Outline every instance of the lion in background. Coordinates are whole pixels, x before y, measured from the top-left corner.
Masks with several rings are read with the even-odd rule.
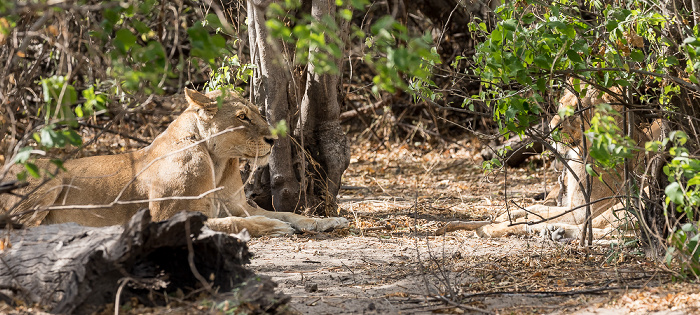
[[[188,106],[149,146],[129,153],[81,158],[64,162],[65,171],[40,186],[42,179],[29,179],[29,186],[16,192],[23,195],[37,189],[25,199],[15,195],[4,194],[0,196],[0,205],[4,212],[19,216],[20,222],[29,225],[73,222],[88,226],[103,226],[125,224],[139,209],[148,208],[154,220],[164,220],[183,210],[203,212],[209,219],[205,224],[214,230],[230,233],[238,233],[245,229],[253,236],[277,236],[291,234],[296,230],[323,231],[348,225],[346,218],[311,218],[291,213],[268,211],[249,204],[246,200],[239,168],[242,158],[258,164],[266,163],[275,138],[257,107],[236,93],[216,91],[204,94],[186,88],[185,95]],[[8,178],[12,178],[23,169],[21,165],[12,165],[8,171]],[[41,160],[36,162],[41,169],[50,169],[50,161]]]
[[[594,160],[590,156],[584,163],[583,142],[587,142],[587,148],[591,148],[591,142],[581,131],[590,129],[590,123],[598,105],[618,103],[614,97],[589,86],[583,97],[567,89],[559,101],[559,108],[569,107],[582,109],[582,113],[562,119],[559,115],[554,116],[550,123],[550,130],[560,129],[562,133],[569,136],[570,143],[566,146],[558,144],[556,148],[567,160],[560,188],[553,191],[546,198],[545,204],[538,204],[526,208],[507,211],[492,221],[483,221],[456,223],[452,227],[446,226],[437,232],[441,233],[457,229],[475,230],[479,237],[501,237],[509,235],[518,235],[537,234],[555,240],[580,238],[586,218],[586,201],[582,188],[586,186],[586,164],[593,164]],[[611,170],[600,171],[600,178],[590,177],[591,189],[590,196],[593,237],[597,239],[611,236],[617,229],[629,229],[631,218],[626,218],[615,212],[624,208],[617,196],[626,195],[622,164]],[[649,127],[643,129],[638,126],[634,133],[637,146],[643,147],[646,141],[661,139],[666,127],[657,119]],[[630,159],[630,169],[635,170],[645,167],[645,152],[635,152],[634,157]],[[622,112],[623,105],[610,105],[615,111]],[[547,221],[533,225],[528,222]],[[610,90],[616,93],[621,91],[614,88]],[[618,127],[622,127],[620,118]]]

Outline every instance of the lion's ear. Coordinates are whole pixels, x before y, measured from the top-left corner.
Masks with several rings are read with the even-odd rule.
[[[213,99],[214,100],[218,98],[223,96],[222,90],[218,89],[211,91],[206,93],[205,95],[209,98]]]
[[[191,89],[185,88],[185,96],[189,106],[198,109],[203,109],[209,111],[216,111],[218,107],[217,106],[217,101],[212,99],[201,93]]]

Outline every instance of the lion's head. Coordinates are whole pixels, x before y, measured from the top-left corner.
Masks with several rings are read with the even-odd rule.
[[[581,85],[581,89],[585,89],[585,94],[582,98],[578,93],[567,88],[559,100],[558,113],[567,113],[567,117],[563,118],[558,114],[553,117],[549,124],[551,130],[559,129],[562,135],[563,147],[557,146],[558,151],[562,153],[574,146],[578,145],[583,139],[583,129],[589,129],[591,119],[597,111],[597,107],[601,104],[616,104],[617,100],[611,95],[594,88]],[[612,105],[611,108],[620,113],[623,106],[617,105]],[[614,87],[609,89],[613,93],[620,94],[619,88]],[[579,114],[576,110],[581,111]]]
[[[579,100],[578,96],[567,89],[559,100],[558,109],[559,114],[555,115],[550,122],[550,130],[558,129],[562,136],[561,141],[567,145],[575,145],[581,138],[581,120],[579,115],[570,115],[562,119],[560,113],[569,112],[569,114],[578,108],[578,104]],[[557,147],[558,151],[564,151],[567,149],[563,148]]]
[[[192,111],[196,113],[198,127],[200,136],[207,140],[207,147],[214,158],[222,159],[231,158],[243,158],[256,161],[256,165],[266,163],[276,136],[271,133],[269,126],[256,107],[237,93],[233,91],[215,91],[204,94],[186,88],[185,95],[189,106],[186,111]]]

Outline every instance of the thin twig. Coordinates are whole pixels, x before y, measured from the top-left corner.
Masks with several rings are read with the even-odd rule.
[[[459,303],[457,303],[441,295],[434,296],[434,297],[446,303],[464,310],[473,311],[474,311],[487,314],[492,314],[492,313],[486,310],[479,308]]]
[[[119,314],[120,302],[120,297],[123,289],[126,284],[133,279],[129,277],[127,277],[120,279],[120,283],[115,297],[114,314],[117,315]]]
[[[83,126],[96,129],[105,131],[105,132],[117,135],[121,137],[136,141],[142,144],[148,145],[151,143],[150,142],[130,135],[120,132],[109,129],[107,129],[104,127],[99,126],[83,122],[82,121],[78,123]]]
[[[524,295],[526,294],[531,295],[554,296],[567,296],[583,294],[600,294],[609,291],[621,290],[636,289],[644,287],[642,286],[618,286],[616,287],[605,287],[590,289],[581,290],[565,291],[504,291],[486,292],[482,292],[464,295],[463,298],[480,297],[484,296],[499,295]]]
[[[211,295],[214,293],[211,284],[207,282],[205,278],[199,273],[194,263],[194,251],[191,237],[190,218],[187,216],[185,224],[186,237],[188,252],[188,263],[191,271],[195,277]]]

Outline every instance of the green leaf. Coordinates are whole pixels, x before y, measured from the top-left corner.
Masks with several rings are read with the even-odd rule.
[[[606,24],[606,29],[609,33],[618,27],[618,21],[614,20],[608,20]]]
[[[678,59],[676,57],[672,56],[668,56],[666,59],[666,63],[669,65],[678,65],[679,63]]]
[[[137,37],[131,33],[128,29],[119,29],[116,33],[114,44],[122,53],[126,53],[130,48],[136,44]]]
[[[645,143],[645,150],[651,152],[657,152],[661,144],[659,141],[650,141]]]
[[[544,93],[547,91],[546,86],[546,81],[542,78],[538,78],[537,83],[536,81],[537,88],[540,92]]]
[[[394,20],[391,16],[387,15],[386,15],[377,20],[373,25],[372,23],[371,30],[372,34],[376,35],[379,34],[380,30],[384,30],[389,28],[395,21]]]
[[[645,56],[640,50],[636,49],[637,50],[632,51],[630,56],[634,61],[638,62],[642,62],[645,60]]]
[[[528,13],[524,15],[523,15],[521,19],[521,22],[525,24],[529,24],[534,22],[536,18],[534,14],[532,13]]]
[[[688,37],[683,40],[683,44],[686,44],[696,46],[700,46],[700,40],[694,37]]]
[[[39,167],[32,163],[26,163],[25,166],[25,168],[31,176],[38,179],[39,177],[40,179]]]
[[[40,130],[40,144],[45,147],[49,148],[54,147],[55,143],[54,141],[56,136],[56,134],[54,130],[49,126],[48,126]]]
[[[504,20],[502,24],[504,28],[505,29],[511,31],[516,31],[517,21],[513,19],[509,19],[505,21]]]
[[[66,139],[67,139],[69,143],[75,146],[79,146],[82,145],[82,139],[80,135],[75,131],[71,129],[63,131],[62,132],[62,136]]]
[[[674,257],[674,254],[676,250],[676,248],[672,246],[670,246],[667,250],[665,257],[666,263],[667,265],[671,265],[672,262]]]
[[[586,172],[591,176],[595,177],[598,176],[597,172],[593,169],[591,164],[586,164],[585,167]]]
[[[206,15],[205,20],[206,21],[208,26],[216,30],[217,29],[223,28],[223,25],[216,14],[213,14],[211,13]]]
[[[551,68],[551,59],[546,56],[540,55],[539,55],[534,58],[534,62],[535,64],[543,69],[548,70]]]
[[[686,232],[690,232],[694,230],[694,227],[692,223],[686,223],[682,225],[681,230],[682,230]]]
[[[673,182],[668,185],[665,189],[665,193],[667,197],[671,201],[677,205],[682,205],[684,200],[684,195],[679,183],[677,182]]]
[[[582,59],[576,51],[572,50],[567,50],[566,54],[571,61],[578,63],[583,61]]]
[[[151,30],[146,24],[138,20],[133,20],[132,23],[132,25],[136,30],[138,32],[141,34],[147,34],[152,31]]]
[[[31,147],[24,147],[19,150],[15,156],[14,161],[14,163],[19,164],[25,163],[29,158],[31,154],[31,152],[33,148]]]
[[[191,53],[192,56],[200,57],[211,65],[215,65],[215,59],[226,53],[226,40],[220,35],[210,35],[208,31],[198,23],[187,29],[192,48]],[[154,53],[160,54],[162,51],[162,46],[154,44],[154,47],[160,47],[160,50],[154,50]],[[277,21],[275,20],[268,20],[268,22],[273,21]]]
[[[341,9],[339,12],[340,17],[346,20],[346,21],[350,21],[352,18],[352,11],[347,9]]]

